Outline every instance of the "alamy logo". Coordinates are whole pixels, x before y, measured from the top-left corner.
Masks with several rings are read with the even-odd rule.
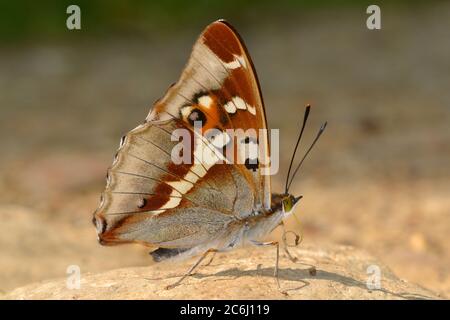
[[[67,275],[68,274],[66,282],[66,287],[71,290],[75,290],[80,289],[81,285],[81,271],[79,266],[77,265],[69,265],[66,270]]]
[[[81,10],[79,6],[77,5],[69,5],[66,10],[66,13],[69,14],[69,15],[66,21],[66,25],[69,30],[80,30],[81,28]]]
[[[249,169],[254,171],[259,170],[262,175],[272,175],[277,173],[279,168],[279,131],[275,129],[269,131],[266,129],[227,129],[224,131],[214,128],[202,132],[202,121],[194,121],[194,131],[183,128],[175,129],[172,133],[171,140],[179,142],[172,148],[171,159],[174,164],[200,164],[205,167],[210,167],[216,164],[243,164]],[[268,145],[268,141],[265,141],[270,135],[271,155],[269,155]]]
[[[381,288],[381,270],[379,266],[377,265],[369,265],[367,268],[366,272],[368,276],[367,280],[366,281],[366,286],[368,290],[380,290]]]
[[[379,6],[377,5],[371,5],[367,7],[366,13],[371,15],[367,18],[366,23],[366,25],[369,30],[380,30],[381,28],[381,10]]]

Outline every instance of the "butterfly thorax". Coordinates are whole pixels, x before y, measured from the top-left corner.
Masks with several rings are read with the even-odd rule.
[[[247,241],[258,241],[262,239],[277,227],[281,223],[283,219],[289,216],[292,212],[300,197],[297,198],[291,195],[279,194],[272,194],[272,201],[270,210],[262,209],[257,211],[257,214],[251,216],[245,219],[246,229],[245,227],[244,238]]]

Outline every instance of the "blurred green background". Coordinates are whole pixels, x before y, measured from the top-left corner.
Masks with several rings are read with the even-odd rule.
[[[298,14],[324,10],[359,10],[364,12],[368,5],[377,4],[370,1],[352,0],[342,0],[338,1],[328,0],[315,1],[311,0],[284,0],[272,1],[268,0],[250,1],[235,0],[221,1],[208,0],[186,1],[181,0],[153,1],[137,0],[129,1],[111,0],[95,1],[83,0],[74,2],[69,0],[53,1],[2,1],[0,8],[2,18],[0,22],[0,34],[3,41],[45,40],[67,40],[67,29],[62,28],[65,24],[66,16],[60,14],[70,5],[75,4],[83,8],[83,31],[78,34],[84,37],[139,36],[152,34],[167,35],[187,28],[200,27],[219,17],[232,20],[236,23],[249,24],[258,23],[261,19],[273,21],[284,21],[298,18]],[[419,11],[424,4],[419,1],[396,0],[392,1],[376,2],[391,7],[402,7],[409,10],[414,9]]]
[[[450,157],[450,3],[442,1],[377,1],[381,8],[382,30],[372,31],[366,28],[366,8],[373,1],[126,1],[20,1],[0,3],[0,223],[0,293],[33,281],[64,276],[68,265],[77,263],[85,273],[133,265],[147,265],[151,263],[146,250],[139,246],[105,248],[98,245],[91,218],[104,184],[104,176],[122,135],[143,121],[153,103],[179,75],[197,36],[208,23],[224,17],[240,32],[252,56],[262,87],[270,127],[281,129],[281,172],[273,178],[274,190],[281,189],[305,104],[313,103],[311,122],[305,141],[312,138],[322,121],[328,119],[329,127],[293,186],[292,192],[305,196],[297,214],[302,222],[305,242],[320,243],[332,242],[360,247],[379,257],[401,277],[448,296],[450,291],[448,235],[450,231],[450,185],[448,171]],[[71,3],[81,7],[81,30],[68,31],[66,8]],[[289,220],[289,228],[299,228],[294,220]]]

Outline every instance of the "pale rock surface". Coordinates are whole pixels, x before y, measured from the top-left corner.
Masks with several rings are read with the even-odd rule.
[[[301,258],[302,262],[314,265],[316,269],[316,275],[310,273],[307,265],[291,262],[281,250],[279,276],[282,289],[288,291],[287,295],[280,292],[277,288],[273,272],[275,261],[275,249],[270,247],[260,248],[245,248],[230,252],[217,254],[212,263],[207,266],[203,265],[190,277],[174,289],[168,290],[164,288],[178,279],[194,263],[196,258],[181,262],[169,262],[157,264],[147,267],[136,267],[113,270],[94,274],[81,274],[81,289],[67,289],[67,279],[48,280],[18,288],[2,297],[6,299],[440,299],[439,295],[398,278],[387,267],[365,252],[348,246],[336,246],[318,247],[302,245],[290,249],[293,255]],[[379,268],[381,289],[369,290],[366,282],[374,277],[369,272]]]

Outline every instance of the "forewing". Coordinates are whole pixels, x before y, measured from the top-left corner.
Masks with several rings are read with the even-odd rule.
[[[208,26],[200,36],[195,44],[190,58],[178,82],[173,85],[162,99],[158,101],[147,117],[148,121],[155,121],[173,118],[180,118],[192,127],[192,119],[203,119],[203,133],[214,128],[224,131],[228,129],[241,129],[243,134],[236,136],[233,157],[228,159],[233,161],[252,186],[255,197],[254,207],[270,209],[271,200],[269,166],[269,150],[265,112],[257,76],[250,57],[244,44],[237,32],[225,21],[216,21]],[[228,141],[228,137],[224,137],[222,141]]]

